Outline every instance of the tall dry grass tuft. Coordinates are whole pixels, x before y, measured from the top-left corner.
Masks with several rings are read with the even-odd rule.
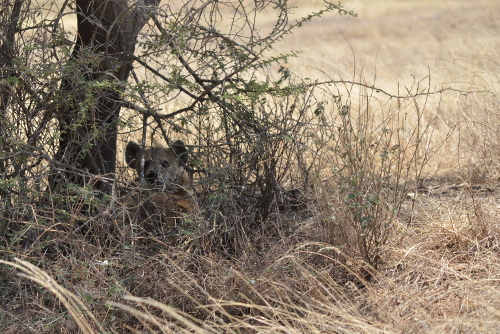
[[[104,332],[104,329],[94,315],[82,301],[80,298],[73,293],[56,282],[56,280],[38,267],[26,261],[15,259],[16,262],[12,262],[0,260],[0,263],[17,269],[23,272],[18,274],[20,276],[33,281],[49,291],[56,296],[59,301],[63,304],[81,331],[86,334],[96,333],[96,330],[100,332]]]
[[[211,291],[217,282],[206,282],[202,285],[193,273],[177,268],[181,280],[176,279],[174,285],[178,294],[182,294],[196,306],[200,314],[195,317],[184,311],[153,300],[128,296],[123,297],[126,301],[133,302],[134,307],[120,303],[110,303],[115,307],[119,308],[133,315],[146,327],[162,331],[185,331],[218,333],[222,332],[233,333],[249,332],[266,333],[291,333],[353,331],[363,333],[375,333],[383,331],[384,326],[373,319],[367,319],[359,310],[359,303],[356,298],[362,294],[356,287],[338,285],[333,271],[331,254],[338,251],[327,244],[303,244],[290,250],[286,255],[277,258],[262,271],[260,276],[252,278],[234,269],[228,269],[226,273],[235,288],[227,291],[224,298],[218,297],[219,291]]]
[[[55,283],[55,279],[31,264],[23,262],[35,275],[28,277],[50,291],[62,302],[84,333],[94,333],[107,331],[115,333],[146,331],[172,333],[280,333],[335,332],[342,331],[366,333],[386,332],[385,325],[366,313],[361,290],[353,284],[339,284],[339,275],[333,263],[338,250],[326,244],[306,243],[291,248],[283,254],[272,254],[262,268],[249,269],[244,263],[228,266],[223,259],[211,257],[197,257],[184,253],[170,253],[151,258],[141,268],[142,283],[135,286],[117,286],[119,282],[106,279],[96,282],[99,286],[86,285],[87,291],[78,297]],[[108,275],[120,268],[118,261],[108,264]],[[107,295],[88,295],[97,288],[109,291]],[[98,316],[100,324],[80,299],[93,308]],[[5,261],[1,263],[24,270],[20,265]],[[138,274],[133,271],[128,274],[130,281]],[[85,319],[85,314],[91,319],[90,325]],[[165,280],[158,281],[158,274]],[[65,332],[65,328],[53,327]],[[143,295],[148,297],[136,297],[132,295]]]
[[[500,269],[498,257],[499,245],[498,213],[491,200],[479,191],[470,188],[462,193],[446,194],[440,197],[434,197],[433,202],[438,202],[441,212],[422,199],[419,210],[421,215],[427,217],[424,224],[415,225],[406,229],[406,236],[393,254],[393,265],[383,271],[384,275],[378,275],[370,291],[369,304],[378,311],[378,315],[390,323],[392,328],[399,332],[412,333],[433,333],[442,332],[446,333],[465,332],[470,333],[495,332],[500,320],[498,284],[498,273]]]
[[[426,165],[443,143],[433,139],[436,122],[436,118],[428,118],[425,108],[427,96],[417,96],[399,97],[396,104],[389,102],[382,106],[382,111],[373,109],[372,104],[382,102],[375,97],[375,92],[365,88],[360,92],[358,97],[352,96],[354,86],[341,87],[350,94],[339,94],[333,97],[335,112],[325,114],[336,119],[327,121],[332,127],[324,127],[318,140],[323,140],[329,148],[322,151],[321,164],[324,168],[320,174],[322,178],[316,184],[316,195],[326,236],[324,240],[337,246],[348,256],[362,260],[368,268],[376,269],[386,261],[388,241],[397,241],[398,222],[401,218],[403,207],[415,199],[425,173]],[[408,216],[406,223],[411,225],[411,203]]]
[[[498,171],[500,167],[500,148],[499,144],[500,134],[499,122],[500,118],[500,99],[497,93],[493,92],[482,93],[464,96],[460,97],[459,103],[462,120],[460,129],[461,137],[460,147],[462,151],[461,155],[463,168],[466,173],[465,177],[477,182],[482,182],[493,179],[498,178]]]

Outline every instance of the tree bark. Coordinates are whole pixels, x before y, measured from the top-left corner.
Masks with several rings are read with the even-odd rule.
[[[5,11],[0,17],[0,29],[3,33],[0,42],[0,140],[2,144],[0,150],[7,155],[12,149],[9,140],[7,121],[6,113],[13,95],[11,87],[6,82],[9,77],[18,75],[13,68],[13,60],[18,52],[15,43],[15,35],[18,31],[18,25],[24,0],[17,0],[12,4],[7,4],[3,10]],[[7,168],[5,161],[1,158],[0,163],[0,178],[5,177]],[[0,190],[0,198],[7,198],[8,194],[7,190]],[[12,11],[9,16],[8,10],[12,7]]]
[[[67,183],[85,184],[89,182],[88,176],[74,172],[75,168],[93,175],[114,174],[116,166],[117,137],[123,89],[131,71],[131,65],[138,34],[150,17],[151,10],[158,5],[159,0],[139,1],[131,4],[126,0],[76,0],[78,18],[77,27],[78,32],[75,46],[68,64],[68,71],[61,84],[61,91],[63,99],[57,112],[59,121],[60,135],[59,146],[54,158],[55,162],[50,181],[52,189],[56,189]],[[97,189],[106,190],[105,183],[98,181],[94,185]]]

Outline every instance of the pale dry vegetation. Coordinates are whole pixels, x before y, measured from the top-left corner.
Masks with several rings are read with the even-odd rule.
[[[119,196],[101,203],[89,193],[75,192],[71,198],[54,197],[53,202],[71,202],[65,212],[36,210],[33,203],[18,202],[18,221],[7,223],[24,226],[2,243],[0,326],[3,333],[69,333],[80,332],[141,333],[494,333],[500,328],[500,172],[500,26],[498,1],[368,1],[342,2],[360,15],[356,18],[329,14],[286,36],[277,51],[296,49],[304,52],[285,66],[298,77],[311,78],[308,93],[285,101],[277,99],[257,107],[259,120],[268,120],[260,134],[266,140],[252,142],[244,131],[230,139],[240,153],[253,146],[262,148],[255,164],[242,162],[221,148],[213,114],[181,119],[192,129],[203,128],[205,137],[186,131],[181,139],[193,145],[194,162],[207,170],[194,175],[194,191],[201,209],[186,216],[180,245],[169,245],[162,236],[125,223]],[[298,2],[297,15],[317,9],[314,2]],[[29,230],[48,220],[55,224],[34,233]],[[123,166],[117,178],[125,184],[129,176]],[[92,204],[97,211],[80,210]],[[228,156],[235,168],[227,169]]]

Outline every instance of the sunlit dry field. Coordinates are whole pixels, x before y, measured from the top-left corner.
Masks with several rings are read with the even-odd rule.
[[[291,67],[307,76],[318,78],[329,78],[349,80],[361,77],[369,83],[374,83],[394,93],[399,89],[409,88],[417,81],[430,74],[432,78],[432,88],[451,87],[463,89],[498,89],[498,50],[499,46],[498,31],[497,2],[485,0],[473,3],[464,1],[346,1],[341,3],[348,9],[358,13],[358,18],[330,14],[306,25],[292,36],[288,36],[286,42],[279,47],[300,50],[304,52]],[[314,0],[304,7],[314,10]]]
[[[306,24],[276,46],[276,54],[297,50],[301,53],[284,65],[300,78],[332,83],[332,89],[348,97],[354,109],[361,108],[381,121],[396,112],[406,119],[405,127],[413,128],[417,122],[433,125],[422,149],[429,158],[416,183],[408,194],[400,215],[390,222],[394,228],[384,248],[385,259],[377,270],[366,269],[355,256],[339,261],[339,255],[345,250],[324,242],[322,224],[336,214],[329,199],[328,185],[314,193],[307,213],[292,214],[282,221],[293,221],[295,233],[283,234],[283,242],[266,244],[264,236],[258,245],[249,245],[240,257],[231,259],[217,254],[193,254],[191,249],[173,248],[170,252],[150,258],[131,258],[109,259],[110,271],[106,255],[83,264],[72,258],[46,270],[52,274],[70,278],[61,283],[79,299],[96,315],[96,322],[115,333],[140,332],[123,323],[134,323],[130,318],[152,325],[150,332],[181,333],[500,333],[500,182],[500,2],[496,0],[412,1],[366,0],[341,2],[345,8],[357,13],[358,17],[329,14]],[[71,332],[77,329],[69,314],[55,312],[56,306],[45,304],[45,297],[36,295],[29,303],[11,302],[12,309],[1,311],[4,333]],[[317,1],[293,1],[296,18],[322,9]],[[121,310],[130,316],[117,319],[107,314],[107,310]],[[130,270],[138,286],[128,286],[129,262],[137,266]],[[135,306],[129,309],[117,295],[124,290],[124,297]],[[263,27],[274,18],[263,16]],[[66,263],[76,271],[64,273]],[[70,295],[52,286],[50,291]],[[102,303],[110,299],[114,302],[103,307]],[[71,18],[64,23],[69,26],[75,23]],[[154,306],[158,312],[149,312]]]
[[[277,47],[278,51],[285,52],[290,49],[302,51],[301,55],[289,63],[288,67],[301,76],[324,81],[335,80],[355,81],[379,88],[392,95],[404,95],[408,92],[432,92],[447,88],[466,91],[488,91],[496,95],[500,87],[499,75],[500,65],[498,54],[500,47],[498,11],[499,3],[487,0],[473,3],[465,1],[344,1],[342,5],[358,14],[356,18],[331,14],[306,24]],[[461,122],[475,108],[476,117],[481,117],[488,111],[495,113],[495,102],[482,95],[473,103],[461,99],[459,92],[450,91],[445,94],[432,95],[427,102],[428,112],[450,127]],[[315,1],[307,2],[298,2],[296,12],[298,16],[307,11],[317,11],[321,8]],[[373,93],[373,109],[383,108],[385,103],[394,100],[381,93]],[[454,156],[456,152],[448,151],[443,158]]]
[[[489,0],[472,3],[465,1],[354,1],[342,2],[346,9],[356,11],[358,18],[330,14],[307,24],[279,45],[278,50],[284,52],[289,49],[299,50],[303,53],[288,65],[297,75],[321,81],[338,80],[353,81],[376,87],[393,96],[437,91],[448,88],[467,91],[488,91],[497,94],[500,89],[499,73],[500,62],[498,53],[500,49],[499,22],[497,15],[498,2]],[[491,124],[485,114],[495,109],[488,97],[476,94],[464,100],[458,91],[449,91],[444,94],[435,94],[417,103],[425,103],[426,119],[436,118],[437,133],[435,139],[443,141],[444,149],[430,164],[431,172],[442,172],[449,167],[454,168],[475,158],[467,154],[468,147],[459,145],[467,131],[460,133],[454,131],[450,137],[449,129],[464,125],[463,121],[472,118],[474,122]],[[390,98],[385,94],[368,91],[372,98],[370,107],[377,114],[393,105],[396,99]],[[307,10],[318,11],[317,2],[298,2],[297,15]],[[359,87],[353,86],[354,95],[360,91]]]

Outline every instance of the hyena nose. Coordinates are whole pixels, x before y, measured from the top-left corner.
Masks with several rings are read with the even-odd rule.
[[[150,170],[145,176],[146,181],[150,184],[152,185],[155,184],[156,181],[158,177],[158,173],[154,170]]]

